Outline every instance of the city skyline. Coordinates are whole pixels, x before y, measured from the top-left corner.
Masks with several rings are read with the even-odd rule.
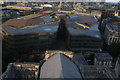
[[[2,0],[0,1],[11,2],[27,2],[25,1],[34,2],[46,2],[46,1],[50,2],[48,1],[53,2],[60,2],[60,1],[64,2],[68,1],[66,2],[113,2],[114,3],[115,2],[116,3],[120,1],[120,0],[16,0],[18,1],[14,0]]]
[[[118,3],[104,3],[105,0],[98,0],[103,2],[98,3],[88,2],[84,2],[87,1],[94,1],[92,0],[86,0],[80,3],[81,2],[63,2],[59,0],[59,2],[19,2],[6,2],[1,4],[2,12],[2,23],[1,36],[0,36],[2,44],[2,70],[2,74],[1,79],[11,79],[9,78],[16,79],[29,79],[33,78],[35,80],[39,80],[42,78],[78,78],[82,80],[86,80],[90,78],[93,79],[102,79],[107,78],[109,80],[117,78],[120,79],[120,11],[119,9],[120,7]],[[72,0],[70,1],[76,1]]]

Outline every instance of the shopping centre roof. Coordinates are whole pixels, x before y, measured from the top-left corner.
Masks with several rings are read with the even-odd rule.
[[[43,16],[37,14],[34,14],[26,16],[13,19],[11,19],[4,23],[3,24],[2,28],[10,35],[20,35],[27,34],[42,33],[47,33],[56,32],[58,28],[58,24],[59,20],[58,18],[56,21],[53,22],[52,20],[54,19],[49,15]]]
[[[44,21],[43,20],[41,17],[42,16],[37,14],[33,14],[31,15],[30,15],[22,17],[11,19],[3,23],[3,25],[5,25],[15,27],[22,27],[35,25],[39,24]]]
[[[91,16],[70,16],[70,19],[67,20],[66,23],[68,30],[68,32],[72,35],[76,35],[76,36],[81,35],[85,36],[84,35],[97,38],[101,38],[100,31],[99,33],[98,26],[98,22],[96,18],[97,17]]]
[[[20,35],[29,34],[33,34],[40,33],[38,34],[42,33],[40,34],[45,33],[52,33],[57,32],[58,28],[58,24],[57,23],[55,24],[51,24],[47,25],[49,24],[39,25],[35,25],[31,27],[25,27],[18,29],[14,28],[10,26],[3,26],[3,28],[6,32],[7,31],[8,34],[11,35]]]

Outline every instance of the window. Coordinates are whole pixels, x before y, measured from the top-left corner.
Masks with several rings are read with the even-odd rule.
[[[110,38],[109,40],[111,43],[112,38]]]

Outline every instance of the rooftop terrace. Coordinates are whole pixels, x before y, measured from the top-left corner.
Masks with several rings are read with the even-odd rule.
[[[73,35],[84,35],[93,37],[97,38],[101,38],[100,31],[99,33],[98,26],[98,22],[95,16],[70,16],[70,20],[69,18],[66,22],[66,25],[70,34]]]

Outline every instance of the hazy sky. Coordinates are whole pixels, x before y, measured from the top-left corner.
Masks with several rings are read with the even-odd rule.
[[[24,1],[22,2],[27,1],[35,2],[38,1],[36,2],[43,1],[57,1],[58,2],[62,0],[1,0],[0,1],[1,1],[14,2]],[[104,0],[107,2],[119,2],[120,0]],[[68,1],[75,1],[73,0],[67,0]],[[76,1],[78,2],[79,0],[75,0]],[[65,0],[63,0],[61,1],[67,1]],[[80,0],[81,2],[82,0]],[[82,1],[86,1],[84,0]],[[90,0],[91,2],[92,0]],[[94,0],[92,1],[96,1]],[[98,1],[99,1],[100,0],[98,0]],[[89,0],[88,0],[88,1],[89,1]]]
[[[120,0],[105,0],[108,2],[119,2]]]

